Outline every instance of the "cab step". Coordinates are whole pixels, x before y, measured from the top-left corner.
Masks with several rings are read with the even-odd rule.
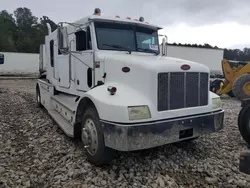
[[[73,113],[75,113],[77,106],[77,101],[76,103],[77,96],[73,96],[64,94],[58,94],[60,95],[55,95],[51,97],[52,99],[53,100],[54,100],[62,105]]]
[[[68,122],[66,121],[64,117],[59,114],[61,113],[59,113],[55,110],[49,110],[48,112],[51,116],[52,118],[59,126],[64,132],[67,136],[72,137],[74,137],[74,129],[72,125]]]

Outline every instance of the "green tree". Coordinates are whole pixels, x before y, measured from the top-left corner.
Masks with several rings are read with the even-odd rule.
[[[23,8],[17,8],[14,12],[14,13],[16,20],[17,29],[18,33],[16,43],[16,49],[17,47],[18,51],[27,52],[36,52],[36,47],[35,49],[36,43],[35,45],[36,33],[36,29],[32,26],[34,25],[38,24],[37,23],[38,18],[34,16],[33,15],[30,9],[29,9],[25,7]]]
[[[0,51],[16,51],[15,44],[16,28],[15,21],[11,14],[10,14],[5,10],[1,11],[0,12]]]

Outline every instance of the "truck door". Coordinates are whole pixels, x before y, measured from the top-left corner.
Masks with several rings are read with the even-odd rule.
[[[70,86],[70,80],[69,76],[70,78],[69,71],[70,71],[69,64],[69,55],[62,55],[59,53],[57,57],[56,66],[56,76],[58,81],[58,85],[63,88],[69,88]]]
[[[74,65],[74,72],[73,74],[75,79],[76,89],[80,91],[88,91],[93,85],[93,58],[92,43],[90,31],[90,27],[88,26],[82,30],[75,32],[75,44],[74,42],[75,51],[79,53],[72,53],[71,56],[71,60],[75,62],[71,64]]]

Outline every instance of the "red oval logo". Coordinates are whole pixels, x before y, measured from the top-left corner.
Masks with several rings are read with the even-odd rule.
[[[191,67],[189,65],[185,64],[181,66],[181,69],[184,70],[189,70]]]
[[[122,71],[126,73],[130,71],[130,68],[128,67],[124,67],[123,66]]]

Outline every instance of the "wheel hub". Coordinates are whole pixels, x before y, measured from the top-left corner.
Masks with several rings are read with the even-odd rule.
[[[87,132],[86,128],[83,128],[82,133],[82,140],[85,146],[89,145],[90,136],[88,130]]]
[[[89,118],[85,120],[84,125],[84,129],[83,127],[81,135],[82,141],[83,143],[85,148],[86,148],[89,153],[89,154],[94,155],[96,153],[98,146],[98,140],[96,127],[94,121],[91,119]]]

